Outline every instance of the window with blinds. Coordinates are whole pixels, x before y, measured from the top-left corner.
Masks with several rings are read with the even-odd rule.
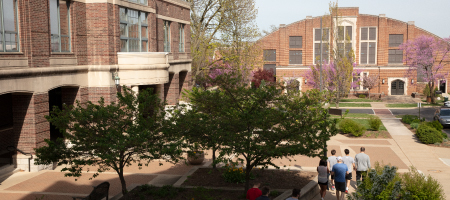
[[[402,64],[403,62],[403,50],[391,49],[389,51],[388,57],[389,55],[388,59],[388,63],[398,64]]]
[[[345,55],[347,58],[350,51],[352,48],[352,39],[353,41],[352,34],[352,26],[338,26],[338,43],[337,45],[338,55],[344,57]]]
[[[302,64],[302,51],[296,50],[298,51],[294,50],[290,50],[292,51],[289,51],[289,64]]]
[[[376,64],[376,60],[377,42],[377,31],[376,27],[363,27],[362,29],[361,27],[360,50],[360,64]]]
[[[289,48],[302,48],[302,36],[290,36],[289,39]]]
[[[389,47],[399,47],[403,42],[403,34],[390,34],[389,37]]]
[[[265,50],[263,51],[264,61],[276,61],[276,51],[275,49],[271,49],[269,50]]]
[[[164,21],[164,28],[163,26],[164,32],[164,52],[171,52],[171,34],[170,29],[171,31],[170,27],[171,23],[170,21]]]
[[[322,39],[322,59],[328,62],[329,60],[329,41],[330,37],[329,30],[328,28],[324,28],[323,31],[323,33],[321,33],[320,29],[314,29],[314,60],[314,64],[316,64],[320,59],[320,53],[321,55],[320,48],[320,43]]]

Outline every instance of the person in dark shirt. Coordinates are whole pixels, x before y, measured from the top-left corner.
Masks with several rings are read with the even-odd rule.
[[[262,192],[262,196],[261,196],[255,199],[258,200],[270,200],[270,198],[268,197],[270,193],[270,188],[268,187],[263,187]]]
[[[255,183],[254,184],[253,188],[249,189],[247,192],[246,199],[250,200],[254,200],[262,195],[262,191],[259,189],[260,185],[261,184],[257,182]]]

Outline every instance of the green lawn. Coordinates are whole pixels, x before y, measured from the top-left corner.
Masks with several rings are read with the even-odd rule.
[[[339,106],[342,107],[371,107],[371,104],[367,103],[339,103]],[[332,102],[331,107],[335,107],[337,106],[333,103]]]
[[[358,99],[341,99],[340,102],[381,102],[381,100],[369,99],[360,98]]]
[[[374,116],[374,115],[362,113],[348,113],[345,118],[369,118],[370,116]],[[331,115],[331,118],[340,118],[340,116],[335,115]]]
[[[358,123],[359,124],[363,125],[367,130],[370,130],[370,127],[368,119],[350,119]],[[378,130],[383,131],[387,131],[386,127],[382,124],[380,125],[380,129]],[[339,129],[339,126],[338,127]]]
[[[406,107],[417,107],[417,103],[407,103],[403,104],[386,104],[386,107],[403,107],[401,108]]]

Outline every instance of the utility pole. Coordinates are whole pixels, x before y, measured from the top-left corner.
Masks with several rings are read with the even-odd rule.
[[[320,46],[320,53],[319,70],[319,74],[320,86],[319,84],[320,92],[324,91],[323,90],[323,86],[322,73],[322,59],[323,41],[323,33],[322,20],[322,16],[320,19],[320,29],[321,33]],[[326,140],[324,143],[324,157],[327,157],[327,149]]]

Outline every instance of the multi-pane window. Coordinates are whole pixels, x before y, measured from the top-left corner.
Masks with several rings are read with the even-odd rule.
[[[322,59],[328,61],[329,61],[329,29],[323,29],[323,33],[321,33],[320,29],[314,29],[314,63],[320,59],[320,53],[321,55],[320,48],[320,42],[322,39]]]
[[[147,13],[126,8],[120,8],[119,12],[120,14],[120,52],[148,52],[148,30]]]
[[[338,26],[338,45],[337,43],[338,51],[338,55],[341,56],[347,56],[348,58],[348,53],[349,53],[352,47],[352,26]]]
[[[184,27],[185,25],[184,24],[180,24],[179,29],[179,52],[184,52],[184,47],[185,49],[184,44],[185,40]]]
[[[289,39],[289,48],[302,48],[302,36],[290,36]]]
[[[171,50],[171,39],[170,26],[171,22],[169,21],[164,21],[164,28],[163,26],[164,30],[164,52],[170,52]]]
[[[302,64],[302,51],[295,50],[291,50],[290,52],[289,50],[289,64]]]
[[[15,52],[19,51],[19,42],[18,25],[17,0],[4,0],[0,3],[0,7],[1,11],[0,14],[2,19],[4,19],[0,21],[1,28],[0,33],[0,52]]]
[[[148,5],[147,1],[148,2],[147,0],[127,0],[127,1],[135,3],[144,5]]]
[[[403,42],[403,34],[390,34],[389,37],[389,47],[399,47]]]
[[[50,14],[50,20],[51,42],[51,52],[70,52],[70,12],[69,8],[70,4],[70,1],[62,0],[49,0]]]
[[[363,27],[365,28],[361,28],[360,51],[360,64],[376,64],[376,56],[377,36],[377,31],[376,27]]]
[[[388,57],[389,55],[388,59],[388,63],[401,63],[399,64],[403,63],[403,50],[391,49],[387,52],[389,52]]]
[[[357,82],[357,80],[359,84],[358,84],[354,87],[351,89],[356,90],[366,90],[369,88],[365,87],[364,86],[364,78],[369,76],[369,72],[362,72],[358,74],[358,76],[353,77],[353,82]],[[359,78],[359,82],[358,80]]]
[[[276,61],[276,51],[275,49],[271,49],[269,50],[264,50],[263,53],[264,61]]]
[[[273,72],[274,80],[275,82],[276,80],[276,65],[274,64],[264,64],[263,68],[264,70],[268,70]]]

